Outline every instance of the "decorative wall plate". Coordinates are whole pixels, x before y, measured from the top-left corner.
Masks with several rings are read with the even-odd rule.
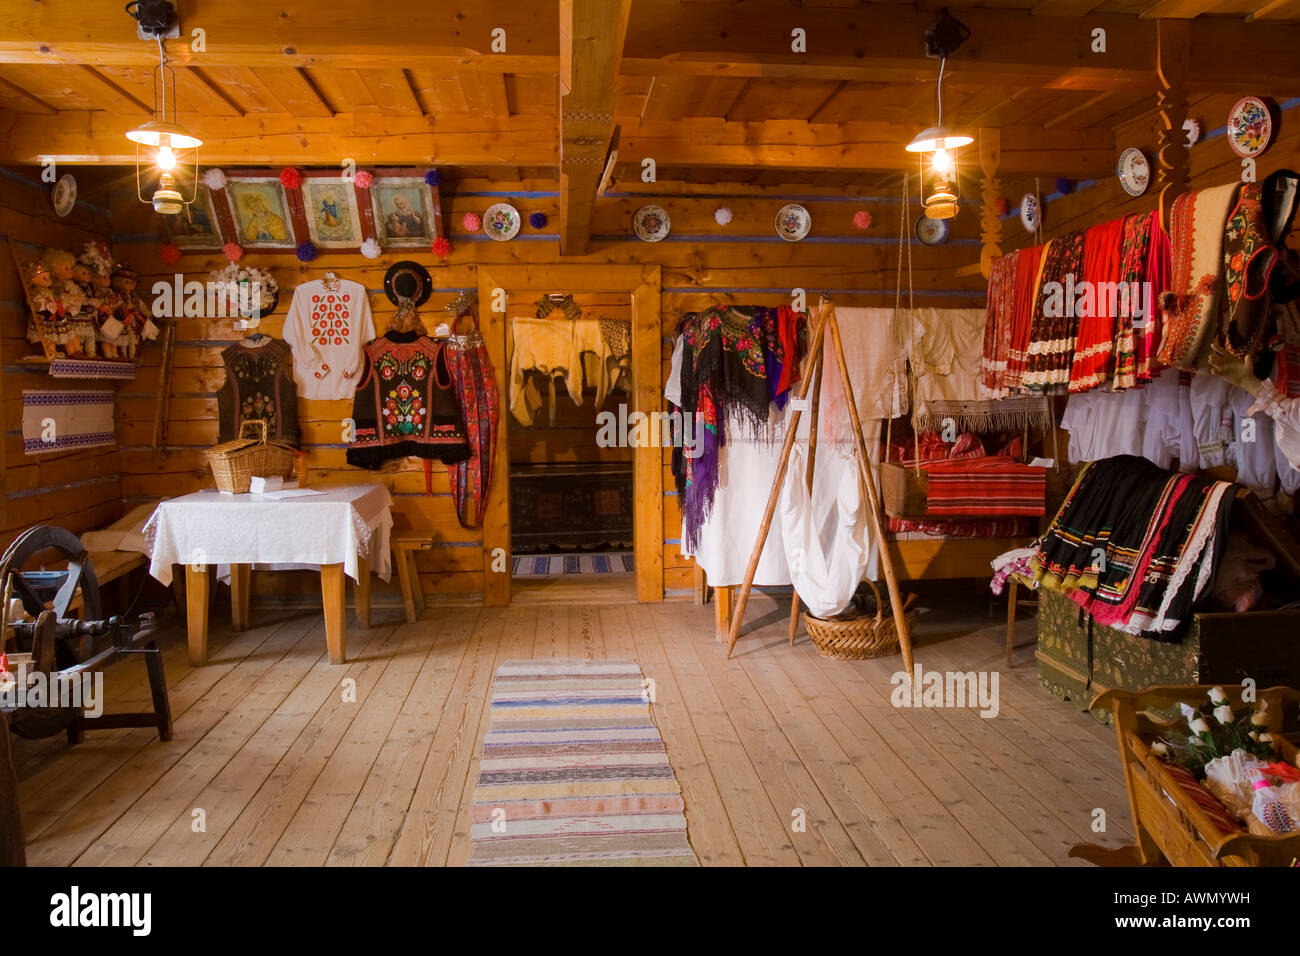
[[[508,203],[496,203],[489,207],[482,216],[482,230],[491,238],[498,241],[506,241],[512,239],[518,234],[521,224],[521,218],[517,209]]]
[[[1033,193],[1025,193],[1020,204],[1020,219],[1025,229],[1030,232],[1035,232],[1041,224],[1041,204],[1038,196]]]
[[[806,208],[799,204],[793,203],[785,206],[776,214],[775,227],[778,236],[786,241],[793,242],[800,241],[808,235],[811,227],[811,217]]]
[[[643,241],[650,242],[660,241],[669,235],[671,222],[667,213],[661,206],[651,204],[639,208],[634,214],[633,221],[633,226],[636,236]]]
[[[1124,190],[1131,196],[1139,196],[1146,192],[1149,185],[1151,172],[1149,160],[1141,150],[1134,146],[1124,150],[1119,159],[1117,166],[1117,176]]]
[[[65,173],[57,181],[51,189],[51,199],[54,210],[59,217],[65,217],[71,212],[75,205],[77,197],[77,184],[74,176],[70,173]]]
[[[1239,100],[1231,109],[1228,118],[1226,132],[1229,144],[1235,153],[1242,158],[1251,158],[1259,155],[1269,146],[1272,133],[1272,117],[1266,104],[1257,97],[1247,96]]]
[[[943,219],[933,219],[923,214],[917,218],[914,227],[914,232],[918,240],[923,244],[930,246],[942,244],[948,239],[950,232],[950,221]]]

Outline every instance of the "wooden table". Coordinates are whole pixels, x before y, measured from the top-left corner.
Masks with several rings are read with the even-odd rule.
[[[331,664],[341,664],[346,662],[346,577],[344,563],[335,563],[320,566],[320,573],[327,649]],[[198,666],[207,662],[208,645],[210,588],[211,584],[208,564],[186,564],[186,605],[189,654],[191,664]],[[232,629],[238,632],[250,627],[249,607],[252,564],[230,564],[231,612]],[[363,628],[369,628],[370,596],[370,561],[358,554],[357,561],[359,577],[355,584],[355,605],[358,618]]]
[[[230,565],[232,627],[239,632],[250,626],[249,603],[253,565],[308,565],[319,568],[328,654],[331,663],[340,664],[346,661],[345,576],[356,578],[356,612],[363,627],[369,627],[371,558],[375,558],[387,578],[392,520],[390,495],[381,484],[324,487],[318,496],[273,500],[251,495],[225,495],[208,490],[161,503],[144,531],[153,548],[150,573],[164,583],[170,583],[172,564],[185,564],[187,630],[190,662],[196,666],[206,664],[208,648],[210,582],[209,567],[217,563]]]

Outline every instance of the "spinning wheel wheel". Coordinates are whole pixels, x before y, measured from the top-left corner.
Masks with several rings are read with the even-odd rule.
[[[83,617],[94,620],[102,617],[98,584],[90,558],[78,537],[61,527],[40,525],[32,527],[15,539],[0,559],[0,586],[12,574],[13,594],[22,600],[25,611],[34,618],[47,608],[31,577],[24,575],[23,568],[39,555],[51,551],[61,553],[68,561],[67,571],[50,573],[55,577],[63,575],[52,601],[55,617],[61,620],[71,617],[69,609],[79,590],[81,594]],[[64,667],[76,662],[68,648],[60,643],[58,666]]]
[[[156,624],[152,614],[141,615],[134,635],[123,620],[115,617],[103,621],[98,584],[89,556],[76,535],[55,526],[35,526],[18,537],[0,558],[0,581],[11,581],[12,590],[35,621],[9,622],[0,634],[0,649],[11,635],[18,650],[31,656],[17,672],[26,694],[35,686],[44,699],[0,703],[14,732],[34,739],[66,729],[70,742],[78,742],[87,728],[155,727],[163,741],[171,739],[171,716],[161,655],[155,639]],[[86,714],[82,696],[60,701],[46,691],[57,686],[103,680],[99,672],[124,656],[142,656],[146,665],[153,706],[152,711],[108,714]],[[46,552],[56,552],[67,558],[67,570],[55,572],[24,572],[24,567]],[[84,620],[76,620],[69,613],[79,593]]]

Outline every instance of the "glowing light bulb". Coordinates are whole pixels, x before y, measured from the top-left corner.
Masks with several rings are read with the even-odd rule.
[[[951,174],[955,167],[954,160],[951,154],[945,149],[939,149],[935,151],[932,161],[932,167],[935,172],[942,174]]]
[[[161,170],[169,171],[176,168],[177,162],[173,149],[169,146],[161,146],[158,151],[156,164]]]

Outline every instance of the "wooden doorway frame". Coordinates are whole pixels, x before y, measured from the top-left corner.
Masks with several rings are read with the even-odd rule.
[[[611,265],[594,263],[526,266],[478,266],[480,324],[495,371],[500,398],[500,423],[494,465],[495,480],[490,489],[483,526],[484,603],[491,607],[511,603],[511,567],[509,501],[509,434],[511,426],[508,402],[507,314],[499,309],[509,307],[508,291],[542,289],[574,293],[625,293],[632,297],[632,386],[630,401],[633,409],[650,414],[662,409],[661,267],[657,265]],[[663,554],[663,495],[664,449],[657,447],[635,447],[633,457],[634,531],[634,570],[638,602],[662,602],[664,591]]]

